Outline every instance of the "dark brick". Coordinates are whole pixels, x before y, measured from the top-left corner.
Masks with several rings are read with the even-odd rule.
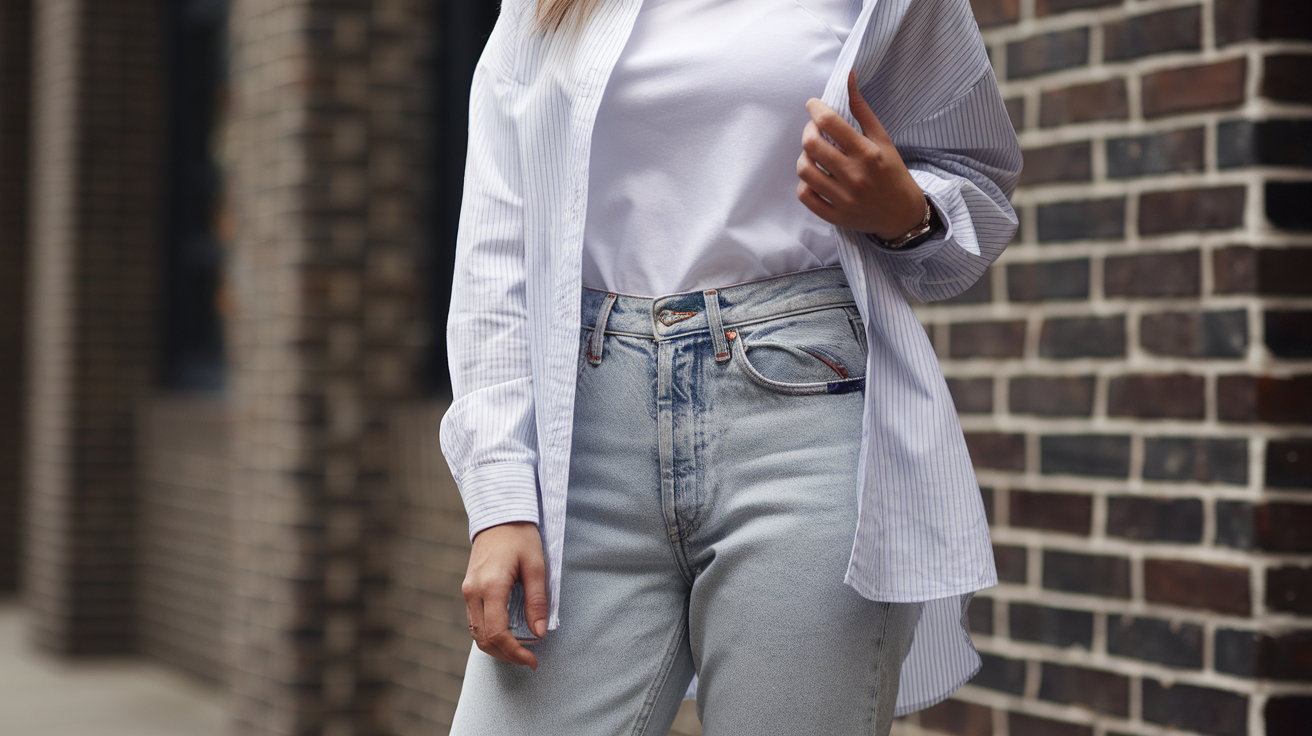
[[[1099,596],[1128,599],[1130,595],[1130,562],[1126,558],[1046,550],[1043,557],[1043,588]]]
[[[1221,419],[1227,421],[1257,421],[1279,424],[1312,424],[1312,373],[1282,378],[1263,376],[1234,375],[1218,377],[1218,413]]]
[[[1205,137],[1203,128],[1191,128],[1161,134],[1109,139],[1107,145],[1108,177],[1113,178],[1130,178],[1169,173],[1202,171],[1205,165]]]
[[[1210,439],[1179,437],[1150,437],[1145,440],[1145,453],[1143,476],[1145,480],[1168,481],[1192,481],[1204,483],[1216,482],[1245,485],[1248,480],[1248,442],[1244,439]]]
[[[1217,523],[1216,538],[1216,545],[1248,550],[1256,547],[1256,532],[1255,509],[1251,503],[1232,501],[1217,501],[1216,506]]]
[[[1044,183],[1061,182],[1083,182],[1092,180],[1091,144],[1086,141],[1023,150],[1024,163],[1019,182],[1021,186]]]
[[[1108,498],[1107,534],[1114,537],[1145,540],[1196,543],[1201,541],[1203,526],[1203,509],[1201,499],[1187,499],[1149,498],[1137,496],[1122,496]]]
[[[1264,186],[1265,192],[1265,209],[1266,217],[1274,227],[1285,230],[1307,232],[1312,231],[1312,208],[1308,204],[1312,199],[1312,182],[1267,181]]]
[[[977,23],[981,28],[1016,22],[1019,17],[1019,0],[971,0],[970,4],[974,13]]]
[[[1019,471],[1024,470],[1025,462],[1024,435],[1018,434],[967,432],[964,436],[971,459],[976,467]]]
[[[1283,358],[1312,358],[1312,310],[1271,310],[1264,314],[1264,328],[1266,345],[1273,355]]]
[[[1215,63],[1170,69],[1144,75],[1141,81],[1143,115],[1148,119],[1190,112],[1237,107],[1244,102],[1248,62],[1244,57]]]
[[[988,707],[953,699],[949,699],[920,712],[920,724],[922,728],[956,736],[993,736],[992,711]]]
[[[989,598],[976,596],[971,601],[968,607],[967,614],[969,629],[972,633],[988,635],[993,635],[993,600]]]
[[[1218,166],[1223,169],[1258,165],[1312,167],[1312,120],[1280,119],[1263,121],[1231,121],[1218,125]]]
[[[955,358],[1000,358],[1019,357],[1023,356],[1026,323],[1022,320],[999,322],[975,322],[955,323],[949,326],[950,357]]]
[[[1266,572],[1265,603],[1269,610],[1306,615],[1312,615],[1312,567],[1302,567],[1286,566],[1277,568],[1268,568]]]
[[[1265,736],[1307,736],[1307,724],[1312,723],[1312,696],[1273,696],[1268,699],[1263,710],[1263,716],[1266,728]]]
[[[1011,736],[1093,736],[1093,727],[1038,717],[1011,711],[1008,715],[1008,731]]]
[[[1086,611],[1061,609],[1022,603],[1012,603],[1009,607],[1009,637],[1014,640],[1035,642],[1060,647],[1080,646],[1086,649],[1092,649],[1093,623],[1093,613]]]
[[[1085,494],[1050,493],[1012,490],[1009,497],[1010,525],[1014,527],[1039,529],[1087,536],[1090,532],[1092,513],[1092,498]]]
[[[1312,272],[1312,248],[1267,248],[1257,249],[1246,246],[1236,246],[1215,251],[1214,256],[1214,288],[1217,293],[1252,293],[1265,295],[1312,296],[1312,280],[1306,275]]]
[[[1273,440],[1268,443],[1265,467],[1266,483],[1269,487],[1288,488],[1312,488],[1312,439],[1288,439],[1286,440]]]
[[[1251,599],[1248,568],[1207,564],[1176,560],[1146,559],[1144,563],[1144,581],[1145,599],[1151,602],[1246,616],[1251,613]]]
[[[1167,297],[1196,296],[1200,291],[1200,270],[1201,258],[1198,251],[1178,251],[1172,252],[1110,257],[1104,263],[1104,291],[1108,297]]]
[[[1041,357],[1056,359],[1069,359],[1087,357],[1121,357],[1126,353],[1125,319],[1123,315],[1108,317],[1082,317],[1054,318],[1045,320],[1041,328],[1039,351]]]
[[[1201,49],[1201,6],[1193,5],[1134,17],[1108,24],[1104,28],[1104,60],[1111,61],[1133,59],[1152,54]]]
[[[1304,0],[1215,0],[1215,25],[1218,46],[1251,39],[1312,39],[1312,7]]]
[[[1247,190],[1241,186],[1232,186],[1145,193],[1141,195],[1138,228],[1141,235],[1157,235],[1184,231],[1226,229],[1242,226]]]
[[[1023,547],[993,545],[993,554],[998,574],[999,581],[1023,584],[1027,582],[1027,550]]]
[[[1272,100],[1295,103],[1312,103],[1312,86],[1307,83],[1307,79],[1312,79],[1312,55],[1302,54],[1273,54],[1265,57],[1260,89],[1261,96]]]
[[[1007,280],[1008,300],[1015,302],[1035,302],[1049,300],[1066,300],[1087,299],[1089,294],[1089,261],[1085,259],[1060,260],[1012,264],[1007,266]]]
[[[1251,678],[1256,676],[1257,644],[1259,636],[1254,632],[1225,629],[1218,629],[1215,636],[1214,659],[1216,671],[1238,676]]]
[[[1044,662],[1042,666],[1041,681],[1039,695],[1040,699],[1059,703],[1084,706],[1096,711],[1124,717],[1129,715],[1130,678],[1108,672]]]
[[[1040,127],[1052,127],[1070,124],[1106,120],[1123,120],[1129,118],[1128,97],[1124,78],[1116,78],[1108,80],[1045,91],[1040,97]]]
[[[1076,28],[1037,36],[1007,44],[1007,77],[1012,80],[1084,65],[1088,62],[1089,28]]]
[[[1239,358],[1245,355],[1248,342],[1248,316],[1244,310],[1222,312],[1171,312],[1143,315],[1140,324],[1140,345],[1148,351],[1160,355],[1199,358]]]
[[[1116,5],[1120,5],[1122,0],[1036,0],[1035,7],[1036,15],[1041,17],[1075,10]]]
[[[1112,198],[1096,200],[1063,202],[1038,205],[1037,210],[1037,232],[1039,243],[1050,243],[1089,239],[1122,239],[1125,233],[1125,198]]]
[[[1201,626],[1190,624],[1180,624],[1160,619],[1109,615],[1107,626],[1107,646],[1109,654],[1184,668],[1201,669],[1203,662],[1203,630]]]
[[[1217,380],[1217,393],[1218,415],[1222,421],[1255,421],[1257,414],[1257,377],[1249,375],[1232,375],[1228,376],[1219,376]]]
[[[1218,630],[1216,637],[1216,670],[1241,676],[1280,681],[1312,681],[1312,631],[1306,630],[1286,632],[1276,634],[1229,630]]]
[[[994,497],[994,492],[992,488],[982,487],[980,489],[982,502],[984,506],[986,519],[987,523],[991,525],[995,523]]]
[[[1127,477],[1129,470],[1130,437],[1121,435],[1053,435],[1041,437],[1041,472],[1045,474],[1068,474],[1104,477]]]
[[[1109,382],[1108,397],[1108,416],[1129,417],[1143,419],[1203,419],[1205,414],[1205,379],[1201,376],[1185,374],[1171,374],[1155,375],[1134,374],[1114,378]]]
[[[970,304],[985,303],[991,301],[992,295],[992,270],[986,270],[981,277],[966,290],[955,296],[942,301],[943,304]]]
[[[1142,700],[1143,720],[1149,722],[1215,736],[1247,736],[1248,697],[1231,692],[1195,686],[1178,684],[1168,687],[1155,680],[1145,678],[1142,684]]]
[[[1274,552],[1312,552],[1312,504],[1273,502],[1260,505],[1255,510],[1255,524],[1259,549]]]
[[[1019,132],[1024,129],[1025,105],[1025,99],[1020,97],[1005,99],[1004,104],[1010,120],[1014,129]]]
[[[948,378],[947,383],[958,413],[988,413],[992,411],[993,405],[993,378]]]
[[[1014,660],[989,654],[981,653],[981,669],[969,684],[1018,695],[1024,692],[1026,666],[1024,661]]]
[[[1095,377],[1091,375],[1054,377],[1034,376],[1024,376],[1011,379],[1009,390],[1009,411],[1014,414],[1031,414],[1043,416],[1088,416],[1092,413],[1095,385]]]

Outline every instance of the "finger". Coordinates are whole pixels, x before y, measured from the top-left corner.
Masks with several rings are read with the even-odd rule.
[[[518,665],[526,665],[533,669],[537,668],[537,661],[534,655],[522,646],[509,631],[509,614],[507,606],[509,598],[509,588],[499,586],[485,595],[483,618],[487,630],[483,648],[490,654],[508,663]]]
[[[863,135],[849,124],[841,115],[819,99],[811,98],[806,104],[809,113],[820,130],[832,138],[839,148],[845,153],[850,154],[867,141]]]
[[[804,127],[802,146],[804,154],[821,167],[824,173],[845,180],[849,174],[847,170],[851,163],[847,156],[833,144],[824,138],[815,122],[811,121]]]
[[[484,626],[483,603],[481,594],[470,581],[466,580],[462,587],[462,594],[465,600],[467,620],[471,637],[477,642],[481,639],[485,630]]]
[[[830,203],[846,203],[849,198],[847,191],[840,182],[817,167],[804,151],[798,159],[797,170],[798,177],[814,191]]]
[[[546,636],[548,611],[546,589],[546,571],[541,557],[537,557],[522,564],[520,572],[525,595],[525,618],[533,634],[539,638]]]
[[[829,222],[833,222],[838,215],[837,210],[828,202],[822,198],[804,182],[799,182],[797,193],[798,199],[814,213]]]
[[[858,89],[855,71],[849,73],[848,81],[849,105],[854,118],[861,127],[863,134],[868,138],[877,142],[891,142],[890,138],[875,114]]]

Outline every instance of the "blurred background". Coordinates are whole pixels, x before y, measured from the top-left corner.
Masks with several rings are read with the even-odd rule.
[[[437,426],[449,396],[442,341],[463,165],[469,76],[498,9],[485,0],[0,0],[0,733],[18,736],[410,735],[447,733],[469,645],[459,587],[469,552],[463,508],[438,450]],[[954,699],[897,723],[897,733],[972,736],[1305,736],[1312,733],[1312,4],[1304,0],[971,0],[1027,160],[1015,201],[1023,227],[1006,254],[976,287],[950,302],[917,307],[942,360],[977,465],[1003,584],[976,597],[968,615],[985,667]],[[694,711],[685,707],[674,733],[700,734]]]

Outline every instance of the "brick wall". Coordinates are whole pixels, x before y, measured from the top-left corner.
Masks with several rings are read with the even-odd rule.
[[[234,710],[238,733],[368,736],[390,732],[388,703],[390,607],[389,583],[395,511],[389,418],[395,403],[410,394],[414,363],[419,179],[424,37],[427,26],[420,0],[236,0],[232,8],[232,123],[227,136],[229,191],[235,223],[229,262],[235,309],[229,320],[234,592],[228,630]]]
[[[1023,223],[1016,241],[980,284],[952,302],[919,308],[940,352],[980,476],[1003,584],[977,597],[969,614],[985,667],[953,700],[909,719],[901,728],[974,736],[1149,736],[1169,731],[1214,736],[1289,736],[1307,733],[1312,719],[1312,229],[1312,6],[1304,0],[972,0],[1027,159],[1015,202]]]
[[[17,586],[19,566],[20,496],[23,413],[22,408],[24,353],[24,323],[26,311],[28,172],[31,8],[29,0],[6,0],[0,3],[0,234],[0,330],[0,355],[6,356],[0,363],[0,594],[14,591]]]
[[[228,676],[222,629],[231,598],[230,552],[232,528],[228,475],[228,413],[225,401],[215,396],[177,394],[156,396],[143,403],[138,414],[139,437],[138,636],[140,652],[211,681],[223,682]]]
[[[35,4],[33,72],[33,126],[27,355],[26,490],[24,593],[37,642],[68,653],[128,649],[132,641],[135,496],[134,405],[146,392],[153,370],[154,318],[163,126],[159,3],[136,0],[51,0]]]

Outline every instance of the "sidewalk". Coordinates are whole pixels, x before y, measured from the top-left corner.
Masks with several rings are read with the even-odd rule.
[[[0,601],[0,733],[4,736],[227,736],[227,720],[222,693],[163,667],[135,658],[101,658],[68,662],[35,652],[25,643],[23,618],[17,604]]]

